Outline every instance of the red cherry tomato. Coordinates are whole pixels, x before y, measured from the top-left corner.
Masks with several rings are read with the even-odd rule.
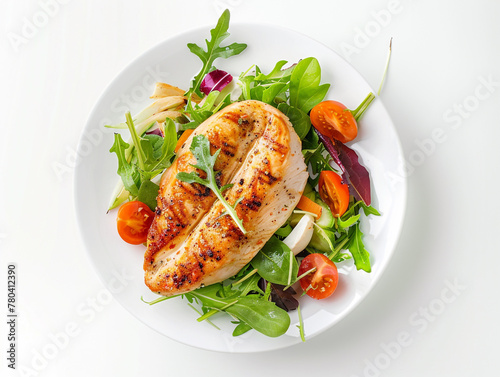
[[[316,267],[316,270],[306,275],[300,279],[300,285],[307,295],[315,299],[323,299],[330,296],[335,290],[338,284],[338,272],[337,268],[333,262],[323,254],[313,253],[305,257],[302,261],[299,268],[298,274],[299,276]]]
[[[117,227],[119,235],[125,242],[137,245],[146,242],[149,229],[154,218],[154,214],[147,205],[139,201],[131,201],[122,205],[119,210],[117,216]]]
[[[321,198],[329,207],[332,213],[335,217],[339,217],[343,215],[348,208],[350,195],[349,192],[349,188],[347,184],[342,182],[342,178],[338,174],[333,171],[321,171],[318,184],[318,190]]]
[[[310,115],[312,125],[321,133],[326,136],[344,143],[351,141],[357,136],[358,130],[357,123],[351,111],[344,105],[336,101],[328,100],[320,103],[311,110]]]

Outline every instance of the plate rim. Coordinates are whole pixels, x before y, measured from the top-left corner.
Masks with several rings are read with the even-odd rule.
[[[166,38],[140,53],[123,67],[104,88],[94,104],[88,116],[79,138],[77,149],[77,161],[74,172],[73,183],[73,201],[80,239],[84,245],[85,253],[99,279],[108,290],[107,283],[90,251],[90,243],[84,235],[84,228],[81,205],[78,200],[79,196],[79,187],[78,182],[82,173],[79,168],[82,157],[81,148],[86,132],[92,129],[90,121],[98,112],[99,105],[115,85],[125,76],[128,70],[163,45],[171,41],[184,37],[188,34],[205,33],[213,26],[203,25],[176,33]],[[367,289],[359,300],[341,313],[334,322],[326,325],[319,331],[306,337],[310,339],[327,331],[339,323],[359,306],[371,292],[378,283],[386,270],[397,248],[406,215],[407,206],[408,184],[406,176],[402,176],[398,193],[400,197],[400,207],[397,213],[398,217],[396,223],[398,228],[393,228],[391,242],[387,248],[385,260],[379,267],[378,272]],[[257,22],[242,22],[234,21],[230,26],[229,32],[231,33],[231,27],[247,27],[251,28],[262,27],[278,30],[283,33],[294,34],[302,38],[315,42],[323,48],[336,55],[358,75],[365,85],[373,90],[363,75],[349,62],[337,52],[322,42],[303,33],[283,26]],[[246,350],[216,349],[199,346],[170,336],[138,316],[132,309],[127,307],[123,301],[113,294],[115,300],[134,317],[147,326],[162,335],[174,341],[197,348],[216,352],[237,353],[251,353],[264,352],[286,348],[301,343],[298,341],[279,345],[275,347],[263,347],[263,349]],[[383,101],[379,98],[378,104],[387,115],[389,122],[388,126],[396,136],[397,148],[404,169],[405,162],[402,145],[397,130]]]

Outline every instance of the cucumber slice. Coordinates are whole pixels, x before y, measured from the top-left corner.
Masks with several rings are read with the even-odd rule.
[[[324,203],[319,197],[315,199],[315,202],[321,206],[322,207],[322,211],[320,219],[316,219],[316,224],[320,226],[322,228],[331,228],[333,227],[335,223],[335,219],[331,211],[326,203]]]
[[[314,226],[313,234],[310,242],[308,246],[310,246],[319,251],[329,254],[333,253],[334,247],[335,233],[331,231],[322,228],[318,226]]]

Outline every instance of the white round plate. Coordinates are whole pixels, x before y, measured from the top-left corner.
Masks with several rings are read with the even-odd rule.
[[[301,342],[297,326],[299,317],[296,312],[290,313],[291,323],[288,333],[278,338],[269,338],[253,330],[237,338],[231,335],[234,327],[227,315],[212,316],[212,320],[221,330],[215,328],[206,322],[197,322],[198,313],[188,306],[186,299],[176,298],[150,306],[141,301],[141,295],[146,300],[157,298],[143,283],[143,246],[131,246],[122,241],[116,231],[116,210],[106,212],[112,191],[118,179],[116,156],[108,151],[113,143],[113,131],[105,128],[105,124],[122,122],[126,111],[136,113],[151,103],[150,96],[157,80],[187,89],[193,76],[200,70],[201,62],[186,46],[190,41],[205,47],[204,39],[209,37],[209,28],[190,31],[167,40],[148,51],[134,61],[112,81],[94,107],[81,138],[78,153],[79,158],[75,176],[75,195],[76,211],[83,241],[93,264],[104,284],[122,305],[145,324],[174,340],[193,346],[209,350],[240,353],[264,351],[286,347]],[[395,129],[381,101],[377,97],[362,119],[358,139],[351,145],[370,172],[372,180],[373,205],[383,216],[365,218],[362,225],[366,248],[371,253],[372,273],[358,272],[350,261],[339,266],[340,282],[337,291],[328,299],[317,301],[305,296],[300,299],[306,339],[315,336],[337,323],[357,306],[369,292],[380,277],[391,257],[397,242],[402,224],[406,202],[406,181],[400,174],[404,161],[400,145]],[[216,60],[216,66],[237,76],[255,64],[268,73],[280,59],[292,63],[312,55],[318,59],[322,68],[322,83],[332,83],[327,97],[341,101],[350,108],[355,108],[372,89],[355,69],[329,48],[299,33],[269,25],[233,24],[229,29],[231,35],[224,43],[241,42],[249,45],[240,56]]]

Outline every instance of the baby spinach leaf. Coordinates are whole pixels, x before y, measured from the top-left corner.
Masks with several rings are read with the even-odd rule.
[[[311,123],[310,118],[306,113],[299,109],[295,107],[289,105],[285,103],[280,103],[277,108],[281,111],[288,117],[294,128],[297,134],[301,140],[305,138],[309,131],[311,127]]]
[[[277,238],[273,236],[270,239],[252,260],[251,265],[258,270],[258,274],[268,281],[274,283],[282,285],[286,285],[290,284],[290,276],[292,280],[296,278],[298,270],[298,265],[294,256],[289,247]]]
[[[300,61],[295,67],[291,75],[290,82],[290,105],[301,110],[307,114],[312,108],[323,100],[330,86],[330,84],[319,85],[321,80],[321,68],[316,58],[310,57]]]
[[[150,181],[143,181],[140,188],[138,194],[137,200],[138,200],[145,204],[153,211],[155,210],[157,203],[156,199],[158,195],[159,189],[158,185]]]
[[[203,305],[202,310],[204,314],[200,319],[206,319],[212,314],[218,311],[224,311],[230,314],[241,322],[235,330],[236,334],[240,335],[252,328],[270,337],[276,337],[285,333],[290,325],[290,318],[286,312],[278,307],[273,303],[265,299],[262,295],[256,294],[249,294],[241,292],[239,296],[223,297],[221,295],[224,291],[222,283],[217,283],[184,294],[190,303],[195,300]]]
[[[279,82],[275,83],[270,85],[270,86],[263,90],[262,95],[262,101],[268,104],[275,106],[275,102],[274,102],[276,97],[287,90],[288,86],[287,84]]]
[[[252,327],[240,321],[233,331],[232,335],[236,337],[237,336],[243,335],[245,333],[251,330],[252,328]]]
[[[278,307],[272,302],[264,300],[253,295],[251,295],[240,298],[235,304],[230,306],[225,309],[226,312],[234,316],[247,325],[267,336],[272,337],[277,337],[283,335],[288,329],[290,325],[290,318],[286,311]]]

